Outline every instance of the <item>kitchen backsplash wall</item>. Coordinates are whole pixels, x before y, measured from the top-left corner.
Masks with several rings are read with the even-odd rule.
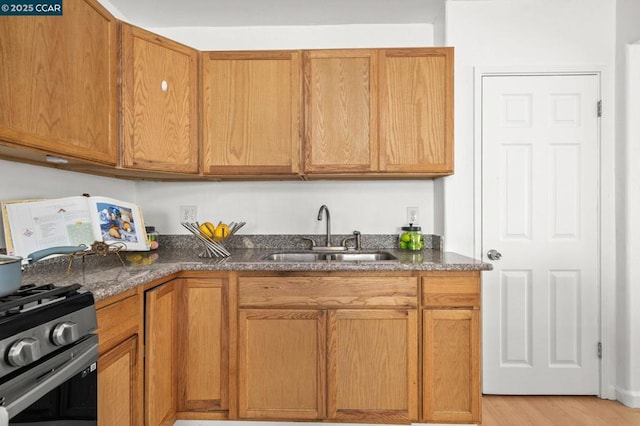
[[[419,207],[419,223],[426,234],[439,233],[434,228],[434,180],[354,181],[194,182],[185,183],[165,182],[137,182],[96,176],[0,160],[0,200],[64,197],[89,193],[137,203],[142,207],[145,223],[154,226],[162,234],[188,234],[187,230],[179,224],[180,206],[198,206],[200,221],[244,221],[248,223],[240,233],[253,234],[324,234],[325,220],[317,221],[318,210],[323,203],[330,208],[332,233],[346,235],[357,229],[364,234],[395,234],[407,221],[407,207]],[[5,249],[4,233],[0,226],[0,247]]]
[[[407,222],[407,207],[419,207],[419,222],[424,233],[437,233],[434,229],[434,182],[430,180],[395,180],[390,181],[295,181],[273,182],[201,182],[179,183],[140,182],[136,184],[138,202],[142,207],[146,224],[154,225],[161,234],[182,234],[189,233],[179,223],[181,206],[198,206],[199,220],[217,222],[243,221],[248,222],[240,233],[253,234],[323,234],[325,230],[325,219],[317,221],[319,207],[325,203],[329,208],[331,216],[331,232],[338,234],[348,234],[357,229],[364,234],[394,234]]]

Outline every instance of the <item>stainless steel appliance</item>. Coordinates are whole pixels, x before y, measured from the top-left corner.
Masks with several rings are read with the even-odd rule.
[[[9,425],[97,425],[97,368],[98,346],[97,335],[93,334],[97,326],[95,307],[92,294],[77,284],[57,287],[53,285],[35,286],[31,285],[23,286],[15,292],[0,298],[0,410],[6,411]]]

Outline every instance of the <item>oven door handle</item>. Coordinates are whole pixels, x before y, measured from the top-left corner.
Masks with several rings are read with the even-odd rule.
[[[40,369],[40,375],[25,389],[18,395],[6,404],[6,408],[9,414],[10,419],[50,392],[96,362],[98,357],[98,346],[95,338],[90,340],[83,342],[69,351],[64,352],[46,362],[42,368],[47,368],[44,372]]]

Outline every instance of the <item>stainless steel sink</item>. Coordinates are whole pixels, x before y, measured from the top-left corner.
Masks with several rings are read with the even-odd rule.
[[[388,252],[380,251],[374,252],[284,252],[272,253],[264,256],[260,259],[264,261],[283,262],[359,262],[369,262],[396,261],[397,257]]]
[[[397,257],[387,252],[346,252],[344,253],[335,253],[330,255],[330,260],[334,261],[351,262],[369,262],[384,261],[397,260]]]
[[[304,252],[283,252],[281,253],[273,253],[265,256],[261,259],[263,260],[279,262],[307,262],[324,261],[326,254],[322,253]]]

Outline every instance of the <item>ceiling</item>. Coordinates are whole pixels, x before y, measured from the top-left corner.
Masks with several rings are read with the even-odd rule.
[[[188,26],[203,27],[288,26],[327,25],[433,23],[442,18],[445,0],[176,0],[107,0],[131,22],[144,27],[183,27]]]

